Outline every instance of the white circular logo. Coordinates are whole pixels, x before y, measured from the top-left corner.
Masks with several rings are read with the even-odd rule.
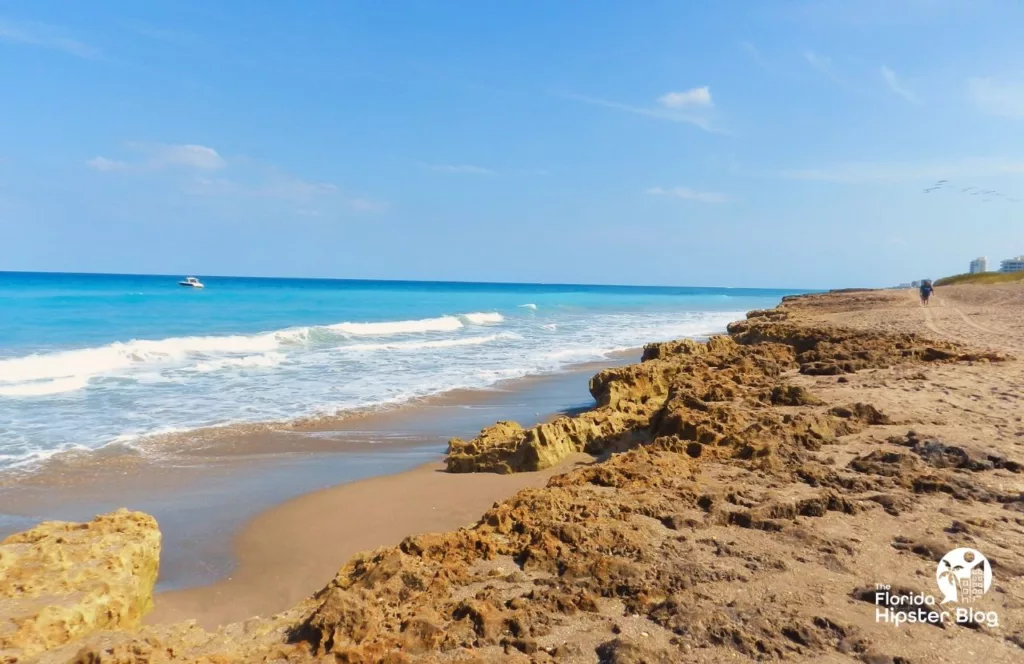
[[[991,565],[985,556],[975,549],[963,547],[948,552],[940,561],[937,568],[936,579],[939,589],[943,596],[942,604],[952,601],[960,603],[970,603],[984,595],[991,588],[992,578]]]

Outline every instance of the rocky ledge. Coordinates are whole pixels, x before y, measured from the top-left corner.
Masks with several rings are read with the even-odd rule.
[[[123,629],[135,627],[152,605],[152,592],[158,573],[161,536],[155,520],[147,514],[120,510],[85,523],[45,522],[28,531],[12,535],[0,542],[0,662],[16,662],[101,629]]]
[[[730,324],[728,337],[713,337],[706,343],[686,340],[646,345],[640,364],[605,370],[591,378],[590,391],[598,405],[593,410],[525,429],[514,422],[498,422],[470,441],[451,439],[446,460],[448,472],[530,472],[554,466],[573,453],[605,454],[656,441],[661,446],[674,446],[699,456],[705,447],[726,448],[725,453],[756,454],[756,448],[783,435],[826,441],[851,430],[851,419],[831,413],[800,414],[794,422],[774,406],[813,404],[805,389],[789,385],[782,376],[793,369],[807,375],[836,375],[912,362],[1000,361],[1008,359],[997,354],[971,352],[948,343],[928,341],[911,334],[897,335],[828,328],[798,322],[786,308],[750,312],[747,320]]]
[[[600,372],[590,384],[599,405],[592,411],[529,429],[501,422],[471,441],[452,440],[448,461],[450,471],[518,472],[551,466],[571,451],[588,451],[598,458],[493,506],[472,528],[420,536],[352,558],[325,588],[292,610],[209,633],[190,624],[94,634],[45,654],[41,661],[95,663],[188,662],[477,662],[653,663],[788,660],[905,664],[929,661],[1015,662],[1024,654],[1024,503],[1020,462],[947,439],[940,417],[914,415],[915,400],[899,418],[855,395],[902,389],[913,395],[923,371],[962,364],[964,370],[1007,365],[1010,358],[903,334],[862,331],[818,324],[802,315],[802,299],[732,325],[728,337],[650,345],[641,364]],[[889,625],[875,621],[876,611],[898,607],[903,596],[934,589],[935,564],[943,552],[958,546],[978,546],[988,554],[1000,583],[985,599],[987,609],[998,610],[1001,627],[981,619],[946,625]],[[906,433],[910,424],[935,427],[942,435]],[[894,584],[885,596],[873,592],[879,582]]]

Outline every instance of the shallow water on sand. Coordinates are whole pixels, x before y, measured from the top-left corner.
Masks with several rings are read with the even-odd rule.
[[[436,399],[366,417],[340,421],[333,430],[260,432],[273,444],[247,444],[252,434],[241,434],[239,441],[221,440],[218,455],[206,453],[198,459],[180,455],[172,468],[165,463],[141,464],[122,471],[115,463],[99,463],[83,468],[70,467],[61,472],[49,467],[31,483],[0,488],[0,502],[9,513],[0,518],[0,538],[48,519],[81,521],[125,505],[155,515],[164,537],[158,590],[174,590],[212,583],[231,573],[234,563],[231,541],[244,522],[258,513],[295,496],[347,482],[408,470],[441,457],[450,436],[469,437],[498,419],[513,419],[530,426],[558,413],[589,407],[588,380],[598,367],[592,366],[561,374],[506,384],[503,389]],[[636,354],[620,354],[611,365],[637,360]],[[235,454],[247,448],[260,449],[260,454]]]

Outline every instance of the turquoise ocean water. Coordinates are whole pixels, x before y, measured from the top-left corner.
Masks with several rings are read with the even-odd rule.
[[[131,444],[148,436],[211,426],[339,415],[348,410],[389,405],[458,388],[487,389],[502,380],[560,371],[570,365],[602,359],[612,352],[651,341],[716,333],[748,309],[774,306],[788,290],[680,288],[202,277],[205,290],[178,287],[181,276],[90,275],[42,273],[0,273],[0,468],[26,468],[59,451]]]

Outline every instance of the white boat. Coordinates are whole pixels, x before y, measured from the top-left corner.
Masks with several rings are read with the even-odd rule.
[[[204,284],[203,284],[195,277],[188,277],[183,280],[178,282],[180,286],[190,287],[195,288],[204,288]]]

